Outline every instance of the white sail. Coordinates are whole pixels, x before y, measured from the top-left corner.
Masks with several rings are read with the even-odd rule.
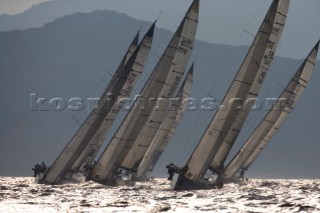
[[[248,98],[256,97],[274,56],[275,50],[284,26],[290,0],[274,0],[271,5],[269,10],[240,68],[223,100],[222,105],[216,113],[184,168],[183,176],[187,179],[194,182],[201,181],[206,172],[218,151],[222,153],[222,157],[219,153],[219,160],[218,164],[214,163],[211,167],[218,170],[221,162],[234,142],[251,107],[243,104]],[[176,183],[176,187],[183,187],[182,179]]]
[[[127,56],[134,46],[136,46],[136,38],[135,38],[129,48],[118,67],[110,82],[104,91],[102,96],[98,103],[97,107],[89,114],[85,121],[81,126],[76,133],[51,166],[48,170],[44,178],[40,182],[51,184],[56,183],[63,179],[70,168],[74,163],[77,159],[96,132],[100,126],[104,119],[110,109],[109,105],[116,100],[110,100],[109,94],[117,95],[119,93],[118,88],[122,88],[122,86],[125,82],[137,54],[136,50],[125,65],[125,63]]]
[[[116,172],[137,137],[145,122],[149,116],[159,96],[165,100],[172,97],[184,72],[186,64],[190,56],[193,46],[198,19],[199,4],[199,0],[195,0],[188,11],[158,63],[141,92],[140,99],[143,100],[143,110],[137,101],[136,102],[123,121],[121,125],[116,132],[114,136],[101,156],[90,174],[91,178],[98,181],[105,180],[112,178]],[[154,99],[153,102],[149,100]]]
[[[221,175],[225,179],[232,178],[241,168],[246,170],[256,158],[263,149],[268,143],[272,137],[277,131],[282,123],[293,109],[296,103],[299,99],[307,84],[311,75],[316,62],[317,54],[319,47],[319,41],[316,46],[312,50],[306,59],[295,74],[278,99],[278,100],[267,114],[253,133],[239,151],[229,163]]]
[[[167,113],[167,109],[169,105],[169,99],[167,97],[163,100],[160,100],[159,105],[156,105],[157,108],[154,108],[141,131],[138,136],[123,162],[121,163],[121,167],[130,170],[136,171],[139,165],[151,144],[155,136],[159,130],[159,129],[168,128],[170,129],[164,131],[170,131],[171,127],[160,127],[164,125],[167,125],[163,120],[164,117],[168,118]],[[171,79],[176,78],[181,78],[180,73],[173,72],[175,76],[167,77]],[[170,123],[172,121],[166,121]],[[173,118],[172,124],[174,120]],[[162,97],[164,96],[159,96]]]
[[[191,91],[193,78],[193,64],[192,64],[184,81],[176,96],[179,99],[175,101],[177,102],[173,102],[168,114],[162,123],[145,154],[137,169],[136,177],[143,177],[147,171],[151,172],[165,149],[171,138],[175,133],[177,127],[182,119],[185,110],[188,104],[188,100]]]
[[[247,71],[247,75],[250,75],[249,79],[257,68],[256,66],[260,66],[255,74],[255,78],[250,87],[249,92],[246,89],[242,91],[247,92],[245,97],[242,101],[252,100],[257,97],[262,84],[262,82],[266,75],[272,61],[278,44],[284,27],[285,22],[289,7],[289,0],[278,0],[273,3],[275,7],[270,9],[269,16],[264,23],[268,25],[273,22],[273,27],[271,32],[269,26],[262,27],[261,32],[257,36],[261,42],[257,42],[256,51],[251,56],[251,62],[253,67],[248,66]],[[220,130],[225,133],[223,133],[223,137],[221,145],[209,167],[215,171],[220,171],[223,167],[223,165],[247,117],[251,109],[253,102],[251,101],[248,103],[244,103],[233,119],[232,124],[224,127]],[[262,36],[263,33],[272,33],[266,37]],[[266,43],[260,39],[268,39]],[[247,82],[244,77],[242,80],[244,80],[246,84]],[[241,86],[238,90],[242,90]],[[235,98],[239,98],[239,96],[235,96]],[[229,101],[232,99],[226,99]]]
[[[71,168],[71,171],[76,172],[81,171],[79,172],[85,173],[85,165],[89,165],[93,161],[101,146],[113,123],[118,113],[124,105],[125,101],[130,95],[133,88],[137,82],[141,75],[144,69],[144,66],[146,62],[151,48],[153,37],[154,30],[155,26],[155,21],[150,28],[141,41],[137,49],[138,52],[128,77],[127,77],[126,81],[117,97],[117,101],[111,108],[97,132],[94,135],[86,147]]]

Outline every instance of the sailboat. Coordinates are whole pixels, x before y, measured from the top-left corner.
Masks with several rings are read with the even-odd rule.
[[[293,109],[306,87],[315,65],[320,41],[318,42],[311,51],[284,90],[271,109],[266,115],[256,129],[229,163],[217,179],[218,182],[226,182],[241,181],[243,175],[241,175],[241,179],[237,179],[236,176],[237,172],[243,172],[249,168],[249,167],[269,142],[272,137],[279,129],[282,123]]]
[[[140,99],[137,100],[124,119],[96,164],[88,176],[92,180],[106,184],[117,185],[118,181],[117,174],[121,164],[140,133],[146,122],[150,117],[153,110],[161,110],[169,106],[170,101],[178,87],[185,70],[186,65],[192,52],[197,27],[199,10],[199,0],[194,0],[189,9],[172,38],[152,73],[149,77],[140,94]],[[156,127],[160,125],[164,115],[156,118],[152,122]],[[164,110],[163,114],[167,113]]]
[[[171,114],[174,112],[168,113],[171,115],[165,115],[165,109],[158,109],[152,111],[148,119],[145,123],[139,135],[135,141],[132,147],[124,160],[121,164],[121,168],[131,171],[131,173],[135,173],[145,155],[147,151],[150,147],[152,143],[162,143],[159,141],[154,141],[156,134],[167,134],[162,131],[169,133],[174,120],[176,113],[172,120],[168,116],[173,117]],[[180,88],[181,92],[183,88]],[[165,118],[163,121],[163,116]]]
[[[181,170],[175,171],[179,174],[172,183],[172,187],[177,190],[202,189],[215,188],[214,182],[205,177],[208,170],[218,173],[222,171],[224,162],[240,131],[251,108],[249,104],[241,105],[247,100],[257,97],[262,84],[273,59],[279,41],[283,30],[289,6],[290,0],[273,0],[271,5],[240,68],[233,81],[222,102],[222,107],[219,108],[201,138],[186,165]],[[221,185],[216,187],[222,187]]]
[[[153,37],[154,30],[156,21],[154,22],[145,35],[142,40],[140,44],[140,50],[138,53],[135,61],[127,78],[125,83],[121,89],[119,94],[117,97],[118,103],[113,105],[100,127],[87,146],[70,169],[71,173],[80,172],[84,174],[87,172],[86,167],[90,166],[93,162],[111,127],[116,117],[123,106],[125,102],[124,100],[128,99],[130,95],[132,90],[141,76],[151,48]]]
[[[122,89],[127,87],[129,82],[131,82],[131,78],[128,76],[133,76],[142,71],[143,66],[147,58],[147,56],[150,50],[153,35],[154,23],[139,45],[137,45],[138,38],[138,34],[134,39],[123,58],[110,82],[104,91],[97,106],[88,116],[76,133],[57,158],[45,173],[41,174],[38,179],[38,183],[53,184],[59,183],[70,176],[70,169],[75,163],[81,157],[81,161],[78,165],[83,164],[87,157],[95,154],[95,153],[87,151],[93,138],[97,136],[97,132],[105,135],[107,130],[100,128],[108,115],[117,113],[118,111],[112,111],[117,103],[117,98],[123,91]],[[99,146],[101,141],[98,141],[94,146]],[[81,156],[84,150],[86,155],[85,157]],[[113,98],[109,98],[111,93]],[[89,147],[90,151],[94,150]],[[139,66],[136,64],[142,64]]]
[[[162,122],[150,144],[143,157],[141,161],[137,162],[137,166],[136,171],[133,177],[135,181],[148,179],[147,172],[152,172],[155,165],[164,151],[172,136],[174,135],[177,128],[182,119],[188,104],[188,100],[191,91],[193,78],[193,69],[194,65],[192,64],[186,76],[184,81],[179,90],[174,101],[171,106],[169,111],[165,118]],[[126,158],[121,165],[122,167],[126,161]]]

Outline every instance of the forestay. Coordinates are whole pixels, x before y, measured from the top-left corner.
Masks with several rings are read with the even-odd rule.
[[[278,99],[275,103],[271,110],[266,115],[259,125],[253,133],[239,151],[229,163],[226,167],[224,171],[221,176],[226,179],[233,177],[241,168],[247,170],[248,168],[267,144],[280,127],[282,123],[293,109],[296,103],[299,99],[307,84],[314,68],[316,62],[317,54],[319,47],[319,41],[316,46],[312,50],[308,56],[295,74]]]
[[[200,181],[209,167],[220,147],[221,151],[218,156],[218,161],[214,161],[211,167],[216,170],[220,169],[221,162],[223,162],[227,153],[234,142],[242,126],[250,108],[247,103],[242,105],[245,101],[256,97],[274,56],[275,50],[281,35],[289,5],[289,0],[274,0],[246,56],[221,105],[212,120],[202,137],[187,163],[185,168],[187,172],[183,175],[192,181]]]
[[[109,105],[114,103],[115,99],[110,99],[109,94],[117,95],[124,84],[128,76],[130,70],[133,64],[135,58],[137,54],[137,51],[135,51],[126,64],[125,62],[129,53],[137,44],[137,35],[128,49],[117,69],[110,82],[104,91],[98,103],[96,108],[90,113],[84,122],[70,141],[57,158],[49,169],[44,179],[40,181],[44,183],[51,184],[56,183],[64,179],[67,172],[77,159],[94,135],[100,126],[104,119],[110,109]]]
[[[195,0],[192,4],[187,13],[160,59],[156,67],[142,90],[139,101],[137,101],[128,113],[112,139],[90,174],[91,178],[99,181],[108,179],[113,177],[134,142],[149,116],[155,104],[158,97],[166,99],[172,97],[177,87],[185,69],[185,67],[192,50],[195,36],[198,19],[199,4],[199,0]]]
[[[179,124],[182,119],[189,102],[189,99],[192,86],[193,76],[193,64],[192,64],[183,83],[180,88],[172,105],[168,114],[165,118],[152,141],[143,158],[137,169],[136,176],[137,178],[142,177],[146,174],[147,170],[151,172],[158,161],[160,157],[164,151],[171,138],[174,134]]]
[[[87,165],[91,164],[99,150],[114,121],[118,113],[122,108],[125,102],[129,97],[133,88],[137,82],[140,77],[142,73],[150,51],[152,43],[154,30],[155,26],[155,21],[146,34],[142,39],[137,49],[137,56],[130,71],[129,75],[125,83],[121,89],[119,95],[116,97],[117,101],[112,105],[110,110],[104,120],[97,132],[94,135],[85,149],[71,168],[71,171],[76,172],[81,171],[79,172],[85,173],[86,171],[84,167]]]

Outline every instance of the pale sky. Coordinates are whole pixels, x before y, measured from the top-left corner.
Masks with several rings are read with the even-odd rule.
[[[235,45],[250,45],[253,39],[252,34],[256,33],[266,12],[271,4],[272,0],[200,0],[200,15],[197,35],[197,39],[213,43]],[[320,37],[320,0],[291,0],[290,7],[285,28],[278,50],[277,55],[299,59],[304,58]],[[82,5],[95,5],[87,11],[98,9],[107,9],[125,13],[130,16],[135,18],[153,22],[161,13],[160,18],[157,23],[157,27],[159,27],[174,31],[177,25],[193,0],[86,0],[73,0],[75,10]],[[0,0],[0,13],[16,14],[29,8],[33,5],[48,0]],[[54,0],[57,1],[71,1],[69,0]]]
[[[13,15],[20,13],[32,7],[32,5],[42,3],[40,2],[49,1],[47,0],[0,0],[0,14],[4,14]]]

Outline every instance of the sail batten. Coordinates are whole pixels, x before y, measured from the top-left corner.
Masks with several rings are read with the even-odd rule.
[[[173,74],[173,70],[180,70],[183,72],[191,52],[196,31],[196,24],[192,21],[187,21],[186,17],[191,17],[193,20],[198,18],[198,9],[199,0],[195,0],[190,7],[183,21],[181,23],[166,49],[142,90],[140,97],[130,110],[105,150],[99,159],[96,165],[91,172],[90,176],[93,180],[102,181],[112,178],[129,151],[153,109],[155,105],[155,101],[150,101],[148,100],[166,97],[172,97],[176,87],[174,83],[171,83]],[[142,101],[143,110],[139,110]],[[150,102],[147,104],[143,104],[146,100]]]

